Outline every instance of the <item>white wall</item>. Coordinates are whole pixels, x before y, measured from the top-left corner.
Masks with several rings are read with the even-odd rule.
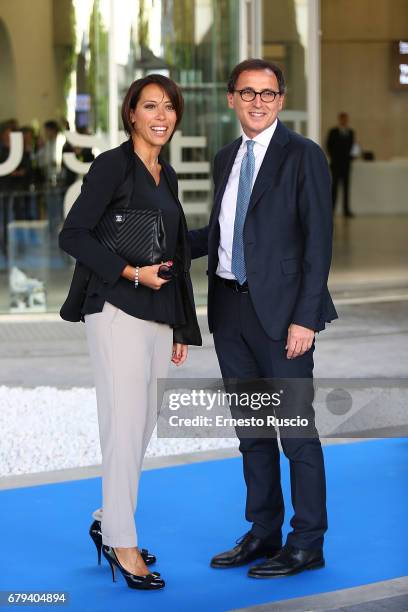
[[[394,157],[408,157],[407,121],[408,117],[408,92],[394,91],[390,88],[391,46],[392,41],[408,37],[408,0],[321,0],[322,50],[322,135],[326,134],[329,127],[336,123],[338,111],[344,111],[350,113],[351,125],[356,129],[358,141],[364,149],[374,151],[377,159],[384,160]]]
[[[10,38],[12,55],[14,59],[15,69],[15,100],[9,103],[6,108],[1,109],[0,121],[7,119],[11,116],[16,117],[21,125],[28,123],[34,118],[38,119],[41,123],[48,119],[59,118],[61,111],[57,72],[54,61],[52,0],[0,0],[0,16]],[[0,91],[7,93],[7,80],[0,76]]]

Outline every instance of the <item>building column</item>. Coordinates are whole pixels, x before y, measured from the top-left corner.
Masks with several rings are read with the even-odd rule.
[[[321,37],[320,20],[320,0],[307,0],[308,16],[308,42],[306,54],[307,94],[307,111],[308,115],[307,128],[307,133],[308,137],[320,144],[321,136],[321,76],[320,41]]]

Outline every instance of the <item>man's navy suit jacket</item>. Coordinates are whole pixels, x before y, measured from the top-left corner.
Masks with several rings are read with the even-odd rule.
[[[272,340],[286,339],[289,325],[295,323],[319,331],[325,328],[325,323],[338,318],[327,285],[332,253],[332,234],[333,226],[330,175],[325,155],[317,144],[291,131],[279,121],[267,150],[253,187],[244,227],[244,251],[250,296],[259,319],[266,333]],[[190,241],[193,259],[208,254],[208,319],[210,331],[214,330],[215,316],[213,294],[220,236],[218,219],[222,200],[234,160],[241,143],[241,137],[218,151],[214,161],[214,203],[208,226],[189,232]]]

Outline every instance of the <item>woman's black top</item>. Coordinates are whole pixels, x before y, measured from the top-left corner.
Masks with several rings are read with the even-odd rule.
[[[134,153],[132,140],[130,139],[120,146],[102,153],[95,159],[83,181],[81,192],[68,214],[59,237],[59,246],[77,260],[68,295],[60,311],[62,319],[73,321],[84,320],[84,315],[101,311],[106,300],[134,317],[166,323],[173,326],[173,341],[188,344],[201,345],[202,341],[196,315],[190,273],[191,256],[186,222],[178,196],[177,177],[172,167],[163,159],[159,158],[161,166],[160,181],[158,187],[142,160]],[[163,212],[167,248],[166,259],[176,260],[178,278],[162,285],[158,292],[141,285],[135,289],[134,284],[120,275],[128,262],[121,256],[102,245],[95,237],[94,230],[109,206],[120,208],[127,206],[138,208],[160,208]]]
[[[121,276],[114,286],[106,288],[104,295],[105,300],[129,314],[138,318],[175,325],[181,325],[185,323],[185,317],[177,279],[172,280],[165,284],[157,291],[140,284],[136,289],[133,283]],[[171,260],[175,258],[180,221],[180,213],[176,202],[164,173],[160,171],[160,183],[156,185],[154,178],[140,158],[135,153],[134,160],[134,186],[132,200],[129,204],[129,208],[144,209],[162,209],[166,239],[166,250],[164,261]],[[95,296],[91,295],[86,298],[82,311],[84,315],[101,311],[100,300]]]

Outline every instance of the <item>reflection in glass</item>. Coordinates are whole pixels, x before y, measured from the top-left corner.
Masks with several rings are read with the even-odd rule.
[[[307,0],[280,0],[280,2],[271,2],[267,0],[263,0],[263,58],[279,65],[284,72],[287,88],[284,111],[280,115],[282,120],[291,128],[306,136],[307,116],[307,85],[306,64],[308,16],[307,11]]]
[[[237,136],[237,123],[226,103],[226,83],[231,69],[238,61],[239,23],[239,2],[227,0],[77,0],[52,0],[41,5],[41,17],[33,4],[12,3],[16,24],[30,20],[41,35],[43,46],[41,52],[24,45],[20,32],[0,20],[0,46],[1,84],[11,95],[0,103],[0,164],[9,159],[12,132],[22,132],[24,143],[22,157],[12,171],[0,176],[0,311],[40,309],[57,310],[63,301],[72,272],[72,260],[58,249],[57,237],[64,218],[64,200],[68,191],[79,190],[83,171],[101,150],[109,132],[109,45],[113,44],[114,60],[116,64],[118,107],[131,81],[150,73],[158,72],[169,76],[181,84],[185,99],[185,115],[179,131],[165,153],[176,168],[180,179],[180,196],[191,227],[204,224],[208,217],[212,197],[211,164],[216,151]],[[98,143],[76,145],[65,138],[68,131],[99,138]],[[32,64],[32,78],[17,87],[16,78],[22,66],[16,64],[16,56],[20,62]],[[197,273],[196,292],[205,294],[205,260],[196,263]],[[30,283],[37,286],[35,300],[22,291]],[[63,155],[70,155],[85,166],[69,167]],[[12,50],[18,40],[22,54],[14,56]]]

